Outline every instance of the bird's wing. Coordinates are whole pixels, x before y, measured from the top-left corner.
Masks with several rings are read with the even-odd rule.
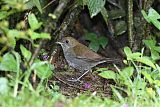
[[[99,61],[103,59],[104,59],[104,58],[91,50],[86,46],[82,44],[78,44],[80,45],[75,45],[77,46],[73,47],[73,50],[77,58],[83,58],[84,60],[91,61]]]

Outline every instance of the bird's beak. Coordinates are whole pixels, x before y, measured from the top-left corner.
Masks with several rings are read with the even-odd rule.
[[[55,42],[56,44],[60,44],[61,45],[63,43],[59,42]]]

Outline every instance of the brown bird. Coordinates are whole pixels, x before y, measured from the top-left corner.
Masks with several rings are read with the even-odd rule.
[[[79,70],[79,71],[83,73],[81,76],[76,79],[72,80],[68,80],[71,81],[80,81],[80,80],[84,75],[90,71],[91,71],[91,68],[94,67],[99,64],[109,61],[113,61],[113,58],[112,60],[108,58],[103,57],[98,54],[95,52],[94,52],[86,46],[80,43],[75,39],[71,37],[65,37],[60,41],[55,43],[62,45],[61,46],[63,50],[64,56],[69,65],[74,68]]]

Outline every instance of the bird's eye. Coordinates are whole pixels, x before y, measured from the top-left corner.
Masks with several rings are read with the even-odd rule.
[[[69,41],[70,40],[65,40],[65,44],[66,42],[68,45]]]

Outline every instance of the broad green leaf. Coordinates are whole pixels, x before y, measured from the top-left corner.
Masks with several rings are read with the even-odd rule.
[[[154,50],[151,50],[151,58],[155,61],[160,59],[160,57],[159,53]]]
[[[154,39],[150,39],[146,40],[143,40],[144,44],[150,49],[154,48],[156,44],[156,40]]]
[[[22,45],[20,45],[21,52],[24,58],[28,61],[30,60],[31,56],[31,52],[28,50]]]
[[[51,39],[50,34],[48,33],[41,33],[40,36],[41,39]]]
[[[156,65],[157,69],[160,75],[160,67],[157,63]]]
[[[36,6],[40,12],[41,14],[42,12],[42,8],[39,0],[32,0],[32,1]]]
[[[4,11],[0,11],[0,20],[4,19],[8,16],[8,12]]]
[[[121,35],[127,31],[127,25],[125,21],[121,21],[117,22],[117,23],[115,27],[115,34],[118,35],[116,36]]]
[[[94,51],[97,52],[99,48],[99,43],[97,42],[92,42],[89,44],[89,48]]]
[[[124,47],[124,51],[126,55],[128,55],[132,54],[132,52],[130,48],[128,47]]]
[[[105,37],[103,36],[99,38],[98,39],[99,42],[103,49],[104,48],[105,48],[108,43],[108,39]]]
[[[131,60],[130,56],[132,53],[131,49],[128,47],[124,47],[124,51],[126,55],[128,60]]]
[[[136,61],[140,62],[149,66],[155,69],[156,69],[156,67],[152,61],[147,57],[140,57],[136,59]]]
[[[127,67],[123,69],[122,72],[120,72],[122,75],[130,77],[133,75],[134,68],[132,67]]]
[[[114,94],[118,97],[119,101],[124,101],[124,99],[120,92],[115,88],[113,87],[115,86],[111,86],[111,88]]]
[[[159,13],[152,8],[150,8],[148,13],[148,17],[149,17],[151,21],[153,19],[151,18],[156,19],[160,19],[160,17]]]
[[[148,23],[150,23],[150,20],[148,16],[144,10],[141,10],[141,12],[143,16]]]
[[[0,63],[0,70],[5,71],[11,71],[16,72],[17,70],[17,64],[16,60],[12,54],[8,53],[6,53],[3,57],[1,62]]]
[[[33,14],[29,14],[28,19],[29,24],[32,30],[36,30],[40,28],[42,24],[41,22],[39,23],[35,15]]]
[[[42,79],[50,77],[52,75],[51,66],[47,61],[42,61],[36,60],[38,61],[35,61],[31,67],[31,69],[36,69],[36,74],[37,72],[38,77],[42,78]]]
[[[107,79],[111,79],[115,80],[116,78],[116,73],[114,71],[108,70],[106,71],[102,71],[102,72],[98,74],[100,76]]]
[[[97,35],[94,33],[86,33],[83,38],[86,40],[91,41],[97,41],[98,43],[97,39]]]
[[[18,38],[20,34],[20,31],[19,31],[15,29],[11,30],[9,30],[7,35],[11,37],[17,37]]]
[[[16,45],[16,41],[15,37],[11,36],[8,36],[8,41],[7,41],[9,46],[13,48],[14,49]]]
[[[122,18],[126,16],[125,10],[121,9],[114,9],[108,12],[111,19],[117,19]]]
[[[43,78],[42,79],[51,77],[53,73],[52,74],[51,66],[48,64],[50,63],[43,65],[37,68],[36,67],[36,72],[39,78]]]
[[[136,53],[133,53],[128,57],[132,59],[137,59],[138,58],[143,54],[139,52],[134,52]]]
[[[89,48],[96,52],[97,52],[100,47],[101,44],[102,48],[105,48],[108,42],[108,39],[105,37],[104,36],[98,37],[97,36],[95,33],[86,33],[84,37],[82,37],[86,40],[90,41]]]
[[[152,8],[150,8],[148,13],[148,17],[144,11],[142,11],[142,13],[147,22],[151,23],[149,22],[154,23],[152,24],[160,30],[160,22],[157,20],[160,19],[160,17],[159,13],[158,13]]]
[[[29,34],[32,40],[41,39],[50,39],[50,34],[46,33],[37,33],[32,31],[31,30]]]
[[[155,80],[152,82],[158,86],[160,86],[160,80]]]
[[[34,0],[26,2],[24,6],[25,6],[26,9],[30,9],[34,7],[36,5],[31,1],[35,1]]]
[[[9,30],[7,35],[10,37],[16,37],[18,39],[25,39],[29,40],[28,36],[26,36],[24,31],[19,31],[15,29],[11,30]]]
[[[106,0],[88,0],[88,4],[87,4],[91,18],[95,16],[101,11],[102,7],[104,7],[105,3]]]
[[[6,78],[2,77],[0,77],[0,94],[7,94],[9,90],[8,81]]]
[[[154,49],[155,50],[160,53],[160,46],[155,46]]]
[[[146,71],[142,71],[142,73],[144,76],[149,82],[151,85],[153,82],[153,80],[150,74],[149,75]]]
[[[152,20],[153,25],[160,30],[160,21],[156,20]]]
[[[131,49],[128,47],[126,47],[125,46],[124,51],[127,57],[127,60],[131,60],[133,59],[140,58],[138,57],[142,55],[142,54],[138,52],[132,53]]]

